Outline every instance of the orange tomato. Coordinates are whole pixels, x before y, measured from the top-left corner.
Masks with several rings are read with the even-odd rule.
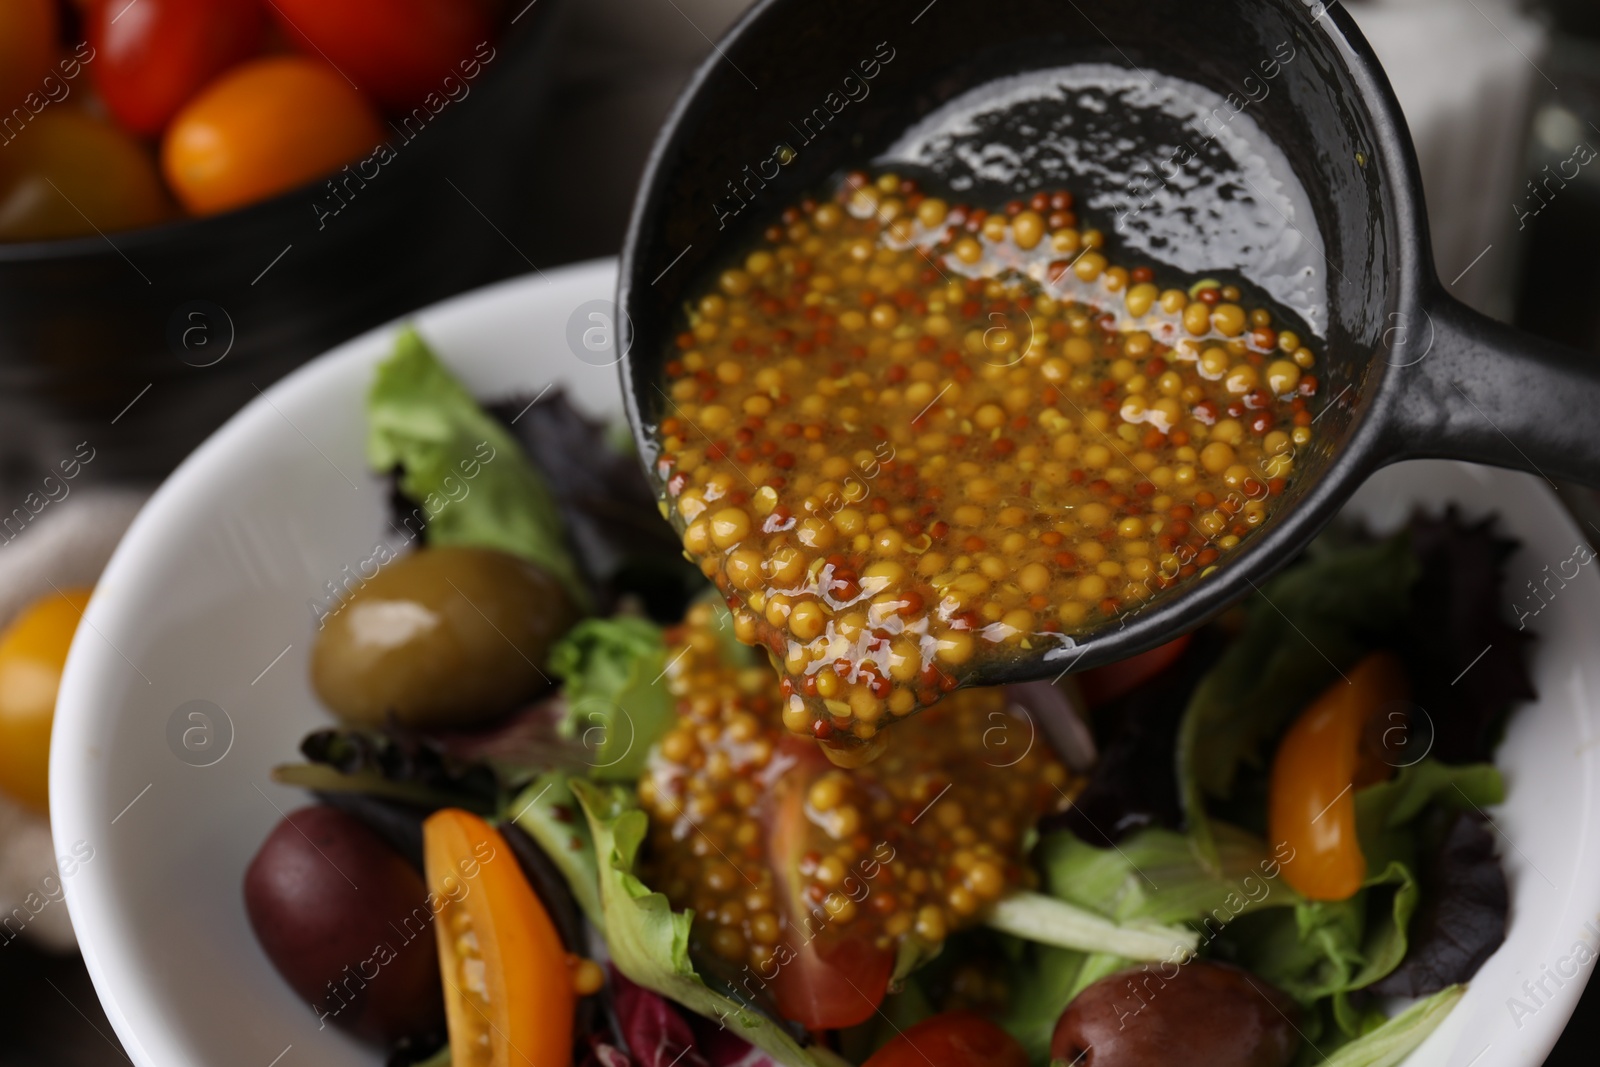
[[[423,827],[426,876],[431,900],[437,902],[435,929],[444,984],[452,1063],[457,1067],[565,1067],[570,1063],[576,1002],[574,959],[568,956],[555,926],[522,873],[506,840],[482,818],[459,809],[444,809],[427,818]]]
[[[0,148],[0,241],[41,240],[116,231],[156,223],[171,215],[171,205],[152,160],[141,145],[109,123],[67,105],[54,105],[40,113],[9,143]]]
[[[1273,845],[1289,845],[1294,856],[1281,867],[1286,883],[1311,900],[1344,901],[1360,889],[1368,868],[1358,840],[1354,794],[1362,762],[1362,738],[1372,714],[1383,706],[1407,695],[1408,685],[1401,662],[1389,652],[1368,655],[1342,679],[1332,684],[1292,725],[1280,743],[1271,770],[1269,793],[1269,832]]]
[[[218,213],[266,199],[309,182],[363,156],[383,138],[379,117],[363,96],[326,63],[306,57],[273,56],[245,62],[215,80],[175,116],[162,144],[162,165],[170,186],[187,209],[201,215]]]
[[[56,697],[66,656],[91,589],[75,588],[49,594],[32,603],[0,634],[0,789],[38,812],[46,813],[48,805],[47,775],[50,738]]]
[[[29,92],[42,92],[42,82],[53,66],[57,46],[58,20],[55,0],[0,0],[0,116],[9,115],[15,107],[24,106],[23,101]]]

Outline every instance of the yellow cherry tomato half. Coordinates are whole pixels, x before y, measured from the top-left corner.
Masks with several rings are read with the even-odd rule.
[[[74,588],[52,593],[28,605],[0,635],[0,790],[41,813],[48,811],[47,775],[50,739],[57,693],[69,646],[92,590],[85,588]]]
[[[335,70],[320,60],[298,56],[270,56],[242,63],[215,80],[177,113],[168,129],[162,145],[162,168],[171,187],[188,211],[202,215],[218,213],[263,200],[312,181],[368,154],[383,138],[380,120],[370,103]]]
[[[153,161],[143,146],[110,123],[70,106],[57,104],[46,109],[20,130],[16,138],[0,147],[0,241],[40,240],[105,233],[153,224],[169,216],[173,210]]]
[[[522,873],[510,848],[500,833],[478,816],[459,809],[443,809],[424,822],[424,854],[427,883],[433,903],[453,1067],[566,1067],[571,1061],[578,961],[568,956],[552,920]]]
[[[1357,835],[1354,789],[1375,777],[1363,766],[1362,739],[1375,711],[1408,695],[1408,684],[1401,661],[1388,652],[1376,652],[1361,661],[1342,679],[1333,683],[1295,721],[1280,743],[1271,770],[1269,793],[1269,832],[1272,844],[1292,848],[1292,858],[1283,864],[1283,875],[1289,885],[1311,900],[1334,901],[1347,899],[1360,889],[1368,869]]]

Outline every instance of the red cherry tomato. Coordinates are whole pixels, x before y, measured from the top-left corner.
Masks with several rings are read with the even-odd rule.
[[[896,956],[892,950],[878,948],[869,936],[853,931],[852,927],[813,919],[812,905],[803,895],[798,872],[802,855],[808,850],[807,833],[811,825],[805,813],[805,800],[814,777],[832,768],[814,744],[799,742],[785,747],[800,761],[777,782],[768,800],[768,856],[786,929],[777,950],[779,967],[771,985],[780,1014],[812,1030],[841,1029],[867,1021],[875,1014],[886,992]]]
[[[445,78],[453,74],[459,82],[466,69],[474,69],[494,54],[488,43],[491,27],[488,7],[484,0],[273,0],[272,10],[285,31],[310,53],[324,58],[390,110],[406,112],[432,92],[446,96]]]
[[[1106,703],[1134,690],[1169,667],[1181,657],[1190,640],[1190,635],[1186,634],[1172,641],[1140,654],[1080,673],[1077,677],[1085,701],[1092,707]]]
[[[13,109],[22,106],[29,92],[43,94],[43,80],[53,67],[58,31],[58,15],[54,0],[0,0],[0,115],[10,115]],[[0,143],[9,137],[0,134]]]
[[[87,15],[88,36],[98,55],[90,67],[95,83],[113,116],[128,130],[147,136],[159,134],[182,106],[219,73],[256,53],[261,44],[265,19],[257,0],[140,0],[130,5],[124,0],[102,0]]]
[[[864,1067],[936,1067],[1027,1067],[1029,1061],[1025,1048],[1006,1031],[978,1015],[963,1011],[952,1011],[932,1017],[901,1032],[866,1061]]]

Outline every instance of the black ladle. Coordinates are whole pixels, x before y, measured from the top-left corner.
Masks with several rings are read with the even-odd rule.
[[[719,43],[675,107],[649,160],[621,260],[618,337],[629,416],[646,463],[652,466],[663,352],[682,323],[683,305],[713,269],[736,261],[784,206],[826,189],[845,170],[869,164],[919,120],[977,86],[1025,72],[1092,62],[1175,77],[1243,102],[1250,119],[1283,154],[1305,192],[1311,216],[1294,227],[1321,237],[1327,264],[1326,334],[1317,341],[1323,403],[1313,443],[1296,453],[1296,475],[1264,525],[1206,579],[1184,582],[1107,627],[1082,637],[1067,659],[1010,661],[968,680],[994,685],[1084,668],[1136,654],[1194,626],[1250,591],[1305,546],[1372,472],[1402,458],[1449,457],[1532,471],[1544,476],[1600,485],[1600,368],[1590,358],[1490,320],[1450,297],[1432,262],[1417,163],[1396,99],[1368,44],[1342,7],[1295,0],[1216,0],[1205,5],[1146,0],[761,0]],[[961,195],[989,208],[1040,186],[1080,190],[1105,178],[1035,161],[1050,173],[1007,173],[977,182]],[[1146,114],[1119,131],[1124,157],[1155,165],[1172,157],[1172,131]],[[1003,159],[1014,159],[1053,121],[1070,121],[1075,98],[1063,97],[1052,116],[1036,109],[1012,125]],[[860,83],[873,57],[879,60],[868,94],[844,103],[847,74]],[[1117,244],[1112,211],[1096,216],[1090,198],[1082,225],[1099,224]],[[781,168],[769,162],[779,141],[798,149]],[[1261,66],[1290,41],[1292,61]],[[934,167],[947,176],[973,164],[967,160]]]

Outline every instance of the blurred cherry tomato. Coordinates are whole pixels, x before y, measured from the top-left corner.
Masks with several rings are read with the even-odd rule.
[[[953,1011],[931,1017],[901,1032],[866,1061],[865,1067],[1010,1067],[1027,1067],[1028,1053],[1017,1040],[997,1025],[971,1012]]]
[[[128,135],[107,122],[70,107],[53,105],[36,116],[14,140],[0,147],[0,241],[38,240],[114,231],[152,224],[170,216],[171,207],[154,164],[145,149]]]
[[[162,167],[173,190],[190,212],[203,215],[222,212],[274,196],[333,171],[367,153],[383,138],[378,116],[360,94],[326,63],[305,57],[275,56],[248,61],[223,74],[180,111],[169,127],[162,146]]]
[[[1179,659],[1189,644],[1191,635],[1185,634],[1169,642],[1137,655],[1082,672],[1077,677],[1084,699],[1089,706],[1094,707],[1111,701],[1132,691],[1165,670]]]
[[[462,62],[477,63],[493,52],[476,53],[479,45],[487,45],[491,20],[484,0],[273,0],[272,10],[286,32],[311,53],[321,55],[389,109],[407,112],[430,92],[446,95],[442,84],[447,74],[462,78]]]
[[[1362,741],[1369,721],[1380,708],[1406,697],[1409,689],[1403,666],[1391,652],[1371,653],[1325,691],[1294,722],[1280,743],[1272,765],[1269,790],[1269,836],[1275,847],[1287,844],[1294,853],[1282,866],[1285,882],[1311,900],[1331,901],[1348,899],[1362,886],[1368,867],[1357,834],[1354,788],[1373,775],[1362,773]]]
[[[70,643],[92,590],[77,588],[52,593],[30,604],[0,636],[0,787],[9,795],[40,812],[48,810],[47,775],[49,747],[57,691]]]
[[[143,135],[158,135],[178,109],[219,73],[256,53],[261,43],[265,16],[255,0],[142,0],[130,5],[124,0],[106,0],[92,9],[86,19],[89,38],[97,54],[90,66],[96,85],[114,117],[127,129]]]
[[[28,93],[40,90],[43,79],[53,66],[57,44],[58,25],[57,10],[54,0],[0,0],[0,114],[9,114],[13,108],[20,106]]]

